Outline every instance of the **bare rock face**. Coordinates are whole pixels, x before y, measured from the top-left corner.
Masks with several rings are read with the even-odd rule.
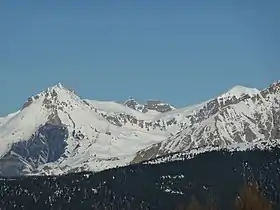
[[[65,151],[65,148],[67,145],[65,140],[68,138],[68,133],[67,129],[64,125],[58,124],[54,125],[50,122],[41,127],[37,132],[28,139],[14,143],[8,153],[4,157],[0,159],[0,176],[18,176],[31,171],[38,167],[39,165],[51,162],[58,160]]]
[[[143,105],[137,102],[135,99],[132,98],[130,99],[126,101],[125,101],[124,105],[128,107],[137,111],[145,113],[148,112],[148,109]]]
[[[170,111],[175,109],[175,108],[171,106],[171,105],[160,100],[147,100],[145,104],[141,104],[136,101],[137,100],[130,98],[132,99],[127,100],[124,104],[124,105],[137,111],[145,113],[149,111],[150,110],[154,110],[162,113]]]
[[[149,110],[153,110],[164,113],[165,112],[166,112],[170,111],[174,109],[171,105],[166,103],[162,101],[156,100],[149,100],[144,106]]]

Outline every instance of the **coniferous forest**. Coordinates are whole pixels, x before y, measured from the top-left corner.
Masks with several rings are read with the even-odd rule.
[[[280,209],[280,149],[276,148],[269,151],[260,151],[260,150],[237,152],[214,151],[201,154],[192,159],[181,161],[177,161],[152,165],[148,164],[138,164],[104,171],[96,173],[84,173],[70,174],[62,176],[21,177],[10,179],[1,178],[0,183],[0,209],[35,209],[46,210],[66,209],[125,210],[150,210],[154,209],[163,210],[170,210],[177,209],[184,203],[190,203],[195,198],[197,202],[205,204],[210,196],[217,205],[219,209],[234,209],[233,207],[239,192],[246,183],[251,182],[257,183],[265,198],[271,201],[272,209]]]

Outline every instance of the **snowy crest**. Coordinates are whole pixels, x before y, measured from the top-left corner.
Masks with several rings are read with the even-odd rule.
[[[251,88],[239,85],[238,85],[236,86],[235,86],[225,93],[224,93],[219,97],[222,98],[227,99],[229,98],[236,97],[237,99],[245,95],[249,95],[251,97],[259,93],[261,91],[255,88]]]
[[[28,107],[35,102],[41,102],[41,105],[48,109],[51,108],[56,108],[60,107],[61,110],[63,106],[67,106],[70,102],[70,104],[75,101],[80,100],[80,99],[74,92],[74,91],[63,86],[62,83],[59,82],[53,86],[47,88],[43,91],[33,96],[29,97],[22,107],[21,110],[22,110]]]

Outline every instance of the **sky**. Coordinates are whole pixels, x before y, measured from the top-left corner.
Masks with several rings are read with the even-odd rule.
[[[99,100],[125,100],[131,97],[141,101],[148,99],[160,99],[168,102],[178,107],[194,104],[216,96],[236,85],[242,85],[262,89],[280,78],[280,0],[274,0],[161,0],[155,0],[81,1],[71,0],[67,1],[3,0],[0,4],[0,114],[2,116],[20,109],[29,96],[33,95],[59,82],[67,87],[71,87],[83,98]]]

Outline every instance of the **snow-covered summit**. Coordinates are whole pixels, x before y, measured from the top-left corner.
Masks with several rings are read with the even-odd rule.
[[[251,88],[239,85],[237,85],[231,88],[231,89],[224,93],[219,96],[221,98],[230,98],[234,97],[239,98],[245,95],[253,96],[259,93],[261,91],[255,88]]]
[[[55,85],[59,88],[63,88],[63,86],[61,82],[59,82]]]
[[[63,86],[60,82],[56,84],[47,88],[39,93],[28,98],[27,100],[22,107],[22,109],[23,109],[29,106],[34,102],[36,101],[40,101],[40,99],[44,98],[45,100],[43,104],[45,104],[48,100],[49,104],[51,99],[58,101],[57,100],[63,101],[71,98],[73,99],[75,98],[76,100],[80,98],[74,93],[74,91]],[[54,100],[53,103],[55,102]]]
[[[68,90],[70,89],[66,88],[64,84],[60,82],[58,82],[54,84],[53,85],[46,88],[45,90],[41,91],[41,93],[44,92],[50,92],[54,90],[57,91],[64,90]]]

